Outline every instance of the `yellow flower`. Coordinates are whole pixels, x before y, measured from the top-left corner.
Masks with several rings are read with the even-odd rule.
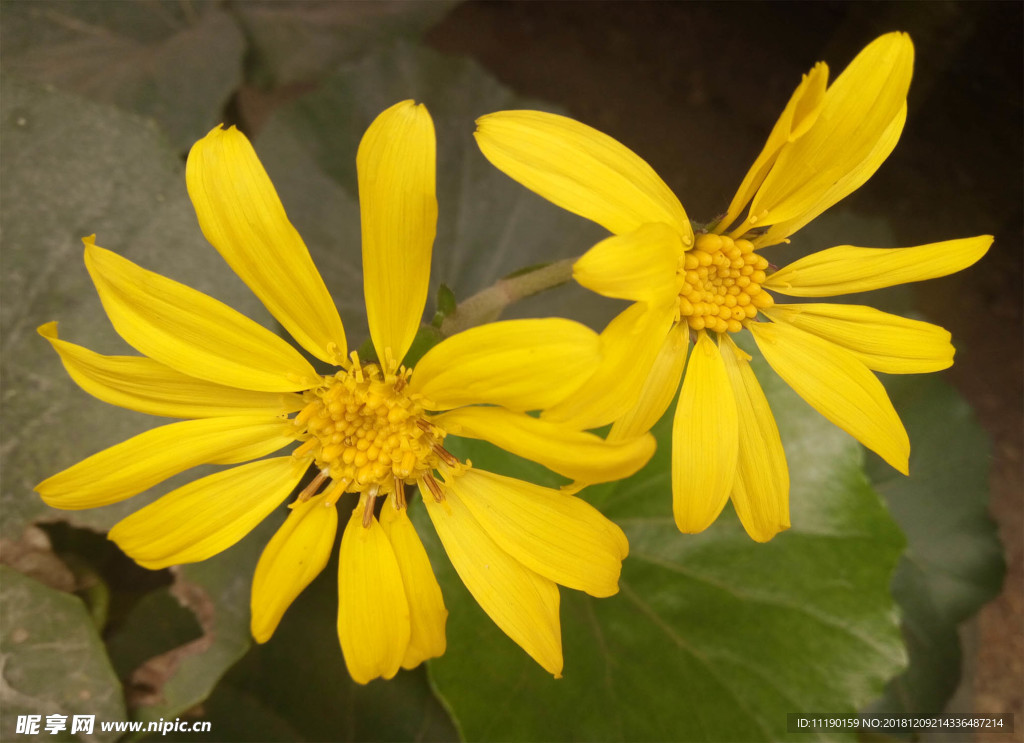
[[[911,373],[937,371],[953,363],[949,333],[941,328],[861,306],[830,304],[775,304],[773,293],[819,298],[943,276],[971,265],[985,253],[993,238],[982,236],[900,249],[878,249],[843,246],[823,250],[776,271],[758,251],[781,242],[867,180],[893,149],[904,124],[914,50],[907,34],[890,33],[869,44],[829,87],[827,67],[821,62],[802,79],[725,214],[709,231],[696,235],[679,200],[646,162],[614,139],[571,119],[533,111],[503,111],[480,118],[476,135],[481,150],[496,167],[552,202],[606,227],[614,235],[590,249],[573,267],[576,281],[598,293],[635,302],[609,324],[601,338],[607,359],[595,375],[565,402],[545,411],[545,418],[588,429],[615,420],[609,438],[616,440],[650,428],[668,408],[687,367],[673,423],[672,483],[675,521],[682,532],[700,532],[716,519],[729,497],[750,537],[763,542],[789,526],[787,467],[776,423],[745,355],[729,336],[747,328],[773,369],[817,410],[903,473],[908,473],[909,439],[884,389],[872,372]],[[688,365],[686,359],[691,334],[696,336]],[[748,203],[747,216],[733,226]]]
[[[559,675],[562,665],[558,583],[599,597],[614,594],[628,545],[622,532],[590,505],[566,493],[473,468],[450,454],[442,445],[448,432],[488,440],[572,478],[613,480],[638,470],[654,452],[651,436],[615,443],[531,417],[526,411],[553,406],[584,381],[599,361],[599,337],[584,326],[562,319],[515,320],[477,327],[448,338],[428,351],[412,370],[401,365],[422,319],[437,218],[434,129],[426,108],[407,100],[384,111],[366,131],[357,156],[363,239],[364,288],[372,342],[381,363],[364,363],[348,352],[343,326],[328,291],[248,140],[234,128],[213,130],[189,153],[187,187],[206,237],[304,350],[334,368],[322,375],[289,343],[224,304],[85,241],[85,262],[116,332],[144,356],[104,356],[58,338],[55,322],[40,327],[76,383],[101,400],[142,412],[188,420],[160,426],[92,456],[36,486],[46,503],[62,509],[92,508],[123,500],[200,463],[237,465],[178,488],[114,525],[109,537],[141,565],[154,569],[206,559],[235,544],[294,491],[312,464],[316,471],[258,561],[252,588],[252,633],[259,643],[269,639],[290,604],[324,567],[337,537],[337,500],[346,492],[359,494],[340,543],[338,635],[348,669],[358,683],[388,677],[444,652],[447,611],[424,548],[407,514],[408,485],[416,483],[445,550],[470,591],[496,624],[552,674]],[[263,457],[298,441],[290,455]]]

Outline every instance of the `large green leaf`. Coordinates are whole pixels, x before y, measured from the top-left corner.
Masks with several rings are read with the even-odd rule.
[[[74,715],[95,715],[92,741],[113,741],[119,735],[100,731],[100,722],[127,719],[121,687],[107,657],[91,617],[79,598],[55,590],[4,566],[0,566],[0,643],[4,647],[0,659],[0,736],[5,740],[74,740],[70,733]],[[18,715],[41,715],[40,735],[31,737],[15,734]],[[60,737],[46,733],[45,727],[47,715],[65,716],[66,730]]]
[[[193,3],[168,0],[142,3],[72,2],[65,0],[35,0],[31,2],[4,2],[4,21],[0,29],[0,45],[5,72],[70,91],[95,101],[116,104],[125,109],[158,120],[177,149],[184,150],[221,120],[223,106],[241,82],[244,39],[234,20],[215,3]]]
[[[792,475],[792,528],[764,546],[750,541],[729,509],[707,532],[692,537],[679,534],[672,519],[669,477],[669,414],[655,429],[660,448],[651,463],[633,478],[582,493],[625,529],[631,545],[617,596],[600,601],[563,589],[564,679],[554,681],[484,617],[449,566],[439,570],[450,612],[448,654],[431,664],[431,677],[467,740],[778,740],[786,738],[786,712],[850,712],[874,698],[906,661],[888,585],[904,539],[863,475],[861,448],[811,410],[762,366],[760,371],[782,431]],[[493,467],[493,454],[477,448],[474,464]],[[446,564],[431,539],[438,567]]]
[[[360,58],[396,38],[418,36],[442,17],[459,0],[434,0],[430,2],[411,0],[389,0],[370,3],[337,2],[333,0],[308,0],[284,3],[273,0],[246,0],[230,6],[247,34],[251,48],[250,74],[259,85],[270,86],[315,80],[344,62]]]
[[[910,477],[904,477],[871,455],[866,471],[907,536],[908,548],[897,569],[893,591],[903,613],[902,624],[911,662],[907,672],[893,681],[876,707],[882,712],[941,712],[959,683],[961,656],[957,626],[1000,592],[1005,565],[995,526],[987,511],[989,458],[990,452],[987,439],[965,402],[937,376],[920,377],[890,377],[885,382],[911,437]]]

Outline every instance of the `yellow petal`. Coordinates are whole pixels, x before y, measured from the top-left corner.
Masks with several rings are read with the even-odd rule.
[[[807,194],[807,201],[794,210],[794,216],[779,221],[771,225],[766,232],[752,239],[755,249],[784,242],[788,236],[794,233],[844,197],[858,188],[872,176],[896,146],[905,124],[907,113],[907,108],[905,103],[887,126],[880,134],[874,146],[862,161],[852,166],[843,174],[835,172],[836,182],[829,188],[824,189],[817,194]]]
[[[445,626],[448,613],[444,605],[442,593],[425,550],[405,509],[395,508],[390,500],[381,507],[380,523],[392,546],[401,574],[410,613],[411,632],[408,646],[402,661],[402,667],[409,669],[415,667],[425,660],[443,655],[446,648]]]
[[[913,68],[913,45],[905,33],[890,33],[880,37],[864,48],[826,91],[817,119],[805,134],[784,148],[752,201],[748,223],[760,226],[798,219],[804,223],[860,186],[875,172],[895,145],[905,116],[905,103]]]
[[[426,107],[408,100],[394,105],[381,113],[369,127],[359,146],[357,164],[361,214],[364,287],[370,333],[380,359],[392,358],[397,364],[404,357],[421,323],[428,288],[432,247],[436,231],[437,205],[435,192],[436,146],[433,123]]]
[[[674,513],[677,526],[683,533],[698,533],[712,524],[728,500],[735,477],[738,451],[738,421],[735,400],[720,350],[705,331],[699,331],[698,339],[690,356],[674,418],[672,440],[672,474]]]
[[[583,286],[604,296],[635,301],[660,301],[677,295],[676,274],[678,259],[683,250],[677,233],[664,223],[649,223],[627,234],[613,236],[602,241],[586,252],[573,266],[573,277]]]
[[[110,530],[108,537],[139,564],[149,569],[160,569],[173,565],[202,561],[234,545],[289,496],[302,477],[307,467],[305,462],[288,456],[252,462],[202,478],[175,490],[119,522]]]
[[[839,246],[820,251],[787,265],[768,277],[764,284],[766,288],[791,296],[812,297],[832,296],[877,289],[944,276],[961,270],[971,265],[984,256],[993,240],[992,236],[984,235],[971,238],[957,239],[907,248],[886,249]]]
[[[251,633],[258,643],[263,643],[270,639],[287,609],[298,596],[326,566],[336,537],[338,517],[336,507],[324,507],[324,496],[319,496],[302,503],[296,503],[285,522],[274,535],[261,554],[253,579],[251,599]]]
[[[788,323],[847,349],[870,369],[886,373],[921,373],[938,371],[952,366],[955,350],[950,342],[951,334],[939,326],[886,313],[867,306],[811,303],[788,305],[780,303],[762,311],[774,321]]]
[[[763,182],[783,147],[803,135],[815,122],[820,111],[828,80],[828,66],[820,61],[802,79],[773,128],[762,151],[746,175],[732,201],[724,218],[719,220],[717,233],[730,226],[739,215],[743,207],[749,202]]]
[[[748,356],[727,336],[720,336],[720,348],[736,404],[739,429],[737,470],[731,497],[738,516],[749,536],[757,542],[768,542],[774,535],[790,526],[788,497],[790,483],[784,451],[779,432],[767,400],[748,362]]]
[[[371,519],[368,528],[362,525],[365,496],[353,512],[343,535],[340,549],[339,584],[338,635],[349,674],[357,683],[364,684],[378,677],[393,678],[400,667],[410,640],[410,614],[398,562],[387,536],[375,517]]]
[[[613,425],[608,435],[608,441],[619,441],[633,437],[650,430],[665,412],[678,390],[686,359],[689,340],[689,326],[681,322],[669,332],[644,383],[637,401]]]
[[[48,340],[59,355],[68,374],[83,390],[105,402],[148,414],[179,418],[194,418],[239,415],[273,415],[294,412],[303,406],[302,398],[295,394],[243,390],[202,380],[179,372],[149,358],[133,356],[105,356],[58,338],[56,321],[38,327],[39,334]]]
[[[137,494],[174,475],[201,464],[232,464],[258,458],[278,450],[294,441],[294,426],[290,421],[275,417],[235,416],[184,421],[154,428],[91,456],[40,483],[36,488],[46,503],[56,508],[75,510],[112,504]]]
[[[517,110],[492,113],[477,120],[476,140],[482,152],[493,165],[521,184],[561,207],[602,225],[614,234],[629,233],[647,223],[662,222],[675,229],[686,247],[692,245],[693,233],[685,211],[677,198],[649,164],[616,140],[586,125],[566,117],[537,111]]]
[[[617,593],[622,560],[628,550],[628,543],[621,530],[590,505],[577,497],[537,485],[475,469],[472,469],[451,480],[450,485],[475,519],[500,548],[531,570],[555,582],[597,597],[605,597]]]
[[[542,418],[576,429],[588,429],[605,425],[626,414],[636,403],[646,380],[672,325],[676,308],[672,306],[635,303],[614,318],[600,335],[601,362],[583,385],[564,398],[562,402],[547,408]]]
[[[283,392],[307,389],[317,383],[317,376],[311,365],[288,343],[240,313],[206,295],[153,272],[148,271],[109,251],[95,246],[91,238],[86,238],[85,260],[106,312],[118,333],[138,351],[180,372],[220,384],[252,390]]]
[[[821,414],[880,456],[901,473],[907,474],[910,446],[907,434],[882,385],[866,366],[851,353],[839,346],[785,323],[750,323],[749,328],[767,361],[783,380]]]
[[[424,499],[428,513],[449,558],[470,593],[501,630],[524,649],[536,662],[556,677],[560,677],[563,666],[559,614],[559,592],[554,582],[537,574],[512,557],[494,541],[472,515],[462,498],[453,490],[446,488],[444,501],[438,504],[429,494]],[[421,492],[430,492],[421,486]]]
[[[539,463],[556,472],[572,479],[595,483],[616,480],[632,475],[645,465],[654,453],[655,445],[653,437],[642,434],[620,442],[608,442],[596,435],[571,429],[521,413],[510,411],[503,408],[471,406],[452,410],[431,420],[451,434],[470,438],[486,440],[507,451]]]
[[[345,333],[335,305],[301,237],[289,221],[274,187],[247,138],[233,126],[225,130],[218,126],[194,145],[187,160],[186,183],[201,228],[207,239],[298,343],[319,359],[334,365],[345,359],[347,352]]]
[[[550,407],[564,398],[591,374],[599,359],[599,342],[597,334],[579,323],[558,318],[501,321],[472,328],[452,336],[430,349],[416,365],[410,384],[410,391],[425,396],[430,409],[448,409],[474,403],[491,403],[522,411]]]

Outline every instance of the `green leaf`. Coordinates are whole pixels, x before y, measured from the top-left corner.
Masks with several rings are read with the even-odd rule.
[[[232,669],[206,705],[211,717],[213,740],[330,740],[334,741],[453,740],[456,734],[447,714],[429,688],[424,667],[400,672],[392,681],[374,681],[364,687],[353,682],[346,671],[336,631],[337,611],[338,560],[336,552],[322,574],[302,593],[284,617],[273,637],[266,644],[257,646]]]
[[[159,122],[177,149],[184,150],[221,120],[226,101],[241,82],[244,39],[234,20],[215,3],[156,2],[136,3],[77,2],[38,0],[4,3],[4,22],[0,31],[4,72],[74,93],[95,101],[114,104]]]
[[[80,600],[74,596],[55,590],[4,566],[0,566],[0,643],[4,649],[0,661],[0,735],[4,740],[31,739],[15,733],[18,715],[41,715],[40,735],[35,740],[73,740],[69,733],[73,715],[95,715],[94,740],[114,741],[119,734],[100,732],[100,721],[125,720],[126,716],[121,687],[108,659],[91,617]],[[46,715],[64,715],[67,731],[59,737],[45,733]]]
[[[252,50],[251,74],[256,83],[266,87],[315,80],[344,62],[355,60],[396,39],[417,37],[444,16],[459,0],[434,0],[430,2],[403,0],[381,3],[339,3],[332,0],[296,3],[288,3],[247,0],[230,6],[247,34]]]
[[[908,538],[908,549],[899,564],[892,591],[903,613],[902,626],[911,660],[909,669],[890,684],[883,699],[871,708],[884,712],[940,713],[959,683],[961,656],[957,626],[999,593],[1006,569],[995,525],[987,511],[990,448],[986,437],[963,399],[938,376],[886,377],[886,385],[911,437],[910,477],[903,477],[872,455],[867,462],[867,473]]]
[[[747,538],[730,507],[706,533],[690,536],[679,534],[671,516],[669,414],[656,427],[659,451],[644,470],[627,480],[582,492],[626,531],[631,547],[616,597],[598,600],[562,589],[563,680],[552,680],[482,614],[447,563],[434,538],[430,540],[450,612],[447,655],[430,663],[431,676],[465,737],[471,740],[785,740],[787,711],[853,711],[873,698],[906,661],[888,588],[904,539],[862,474],[862,452],[857,444],[810,409],[761,364],[757,369],[781,428],[792,477],[792,528],[764,546]]]

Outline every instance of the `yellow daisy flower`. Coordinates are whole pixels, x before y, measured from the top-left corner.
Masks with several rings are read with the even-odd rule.
[[[572,119],[534,111],[504,111],[480,118],[476,138],[486,158],[509,176],[558,205],[605,226],[614,235],[595,246],[574,264],[575,280],[602,295],[634,301],[601,333],[607,361],[579,391],[544,413],[546,419],[589,429],[615,420],[609,438],[616,439],[649,429],[664,413],[684,379],[673,423],[672,483],[675,520],[681,532],[700,532],[716,519],[729,497],[750,537],[763,542],[789,526],[787,465],[775,421],[745,354],[729,336],[747,329],[774,370],[816,409],[906,475],[910,441],[882,385],[871,372],[908,373],[936,371],[951,366],[954,350],[945,329],[860,306],[833,304],[776,304],[773,293],[819,298],[944,276],[973,264],[985,253],[993,238],[982,236],[899,249],[834,246],[776,270],[759,251],[781,242],[866,181],[893,149],[904,124],[914,49],[906,33],[890,33],[869,44],[830,86],[826,64],[818,63],[796,89],[723,218],[697,236],[679,200],[646,162],[614,139]],[[686,362],[691,335],[696,341]]]
[[[334,369],[323,375],[286,341],[226,305],[85,241],[85,263],[116,332],[144,356],[104,356],[58,338],[55,322],[40,327],[76,383],[101,400],[145,413],[187,419],[155,428],[98,453],[37,485],[46,503],[61,509],[91,508],[119,502],[198,464],[236,465],[176,489],[114,525],[108,536],[141,565],[154,569],[207,559],[236,543],[293,492],[312,465],[316,474],[291,505],[290,515],[262,552],[253,581],[251,630],[258,642],[268,641],[289,605],[325,566],[336,539],[339,498],[346,492],[359,495],[340,542],[338,635],[348,669],[357,683],[388,677],[444,652],[447,611],[424,548],[407,514],[410,484],[416,484],[446,552],[471,593],[497,625],[549,672],[559,676],[562,666],[558,583],[597,596],[614,595],[627,543],[622,531],[587,503],[563,492],[472,468],[443,448],[447,433],[489,440],[566,476],[613,480],[633,473],[650,458],[655,444],[650,436],[615,444],[526,414],[556,404],[587,378],[599,360],[599,337],[581,324],[559,319],[515,320],[473,328],[438,343],[411,369],[401,365],[422,320],[437,218],[434,125],[425,107],[406,100],[384,111],[366,131],[357,156],[363,242],[364,286],[371,339],[381,363],[365,363],[347,350],[344,328],[327,289],[248,140],[235,129],[216,128],[194,146],[187,161],[187,184],[203,233],[301,347]],[[290,455],[263,457],[298,441]]]

